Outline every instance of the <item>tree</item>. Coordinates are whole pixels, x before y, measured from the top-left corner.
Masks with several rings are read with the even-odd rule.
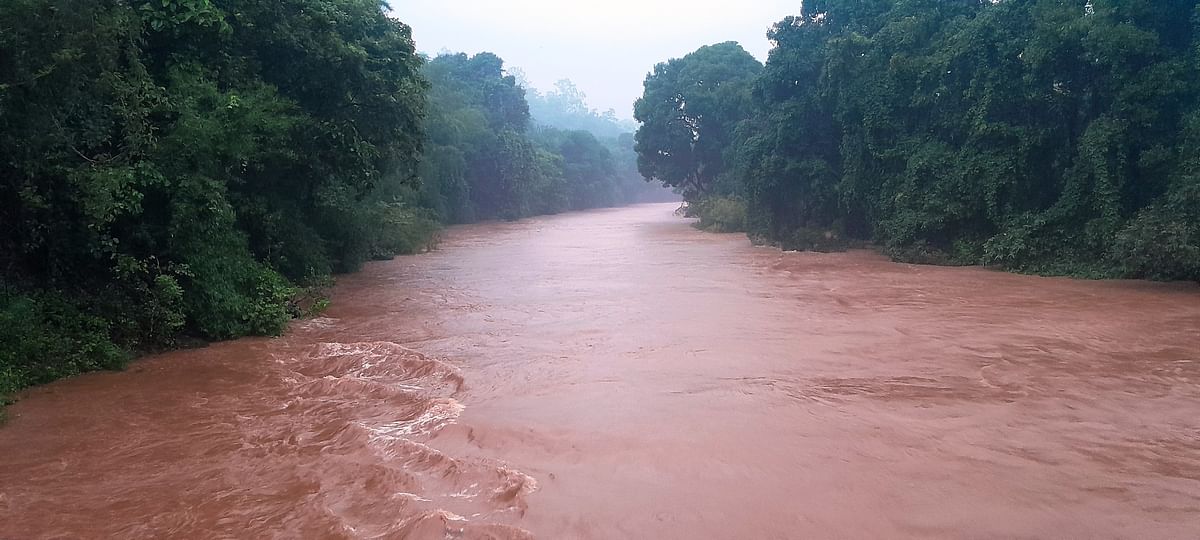
[[[1141,0],[1078,1],[876,0],[861,2],[807,1],[799,16],[783,19],[769,34],[775,46],[752,92],[753,117],[740,125],[728,150],[732,176],[747,199],[750,234],[801,248],[846,235],[877,242],[896,258],[917,261],[994,264],[1017,270],[1081,275],[1197,279],[1197,224],[1194,120],[1200,105],[1196,22],[1197,0],[1152,3]]]
[[[540,93],[533,89],[527,89],[531,115],[534,122],[540,125],[565,130],[581,130],[590,132],[598,138],[603,139],[613,138],[632,129],[616,117],[616,112],[611,110],[600,113],[588,106],[585,94],[568,79],[561,79],[555,85],[555,89],[544,94]]]
[[[442,217],[451,222],[501,218],[516,219],[530,214],[537,155],[526,133],[529,122],[529,113],[523,90],[512,76],[505,73],[502,59],[491,53],[484,52],[471,56],[459,53],[442,55],[429,61],[424,71],[431,85],[430,100],[431,115],[428,123],[430,151],[423,173],[427,186],[427,199],[446,206]]]
[[[409,27],[387,15],[376,0],[290,0],[269,4],[239,0],[194,0],[59,2],[48,0],[17,0],[0,4],[0,204],[0,313],[0,394],[19,386],[117,363],[130,352],[167,346],[182,332],[209,339],[280,332],[293,312],[292,287],[322,280],[334,270],[350,270],[388,244],[402,226],[392,218],[412,205],[408,199],[424,138],[422,128],[425,88]],[[411,230],[428,232],[429,219]]]
[[[568,81],[560,81],[557,91],[546,96],[530,93],[536,110],[560,125],[584,126],[592,129],[561,129],[540,122],[528,130],[520,112],[526,110],[524,90],[516,85],[517,77],[508,75],[500,58],[487,52],[472,56],[448,53],[428,61],[424,71],[430,83],[428,133],[426,157],[422,164],[422,199],[450,223],[480,219],[516,219],[531,215],[620,204],[633,201],[644,192],[629,185],[645,186],[638,175],[619,174],[615,152],[624,152],[624,158],[633,152],[631,139],[603,138],[593,133],[620,132],[618,123],[587,108],[583,94]]]
[[[635,118],[642,124],[635,135],[639,169],[646,179],[656,179],[667,185],[681,188],[688,197],[706,193],[725,168],[723,154],[731,142],[736,124],[748,117],[750,110],[748,89],[762,68],[761,64],[735,42],[726,42],[701,48],[681,58],[658,64],[645,80],[643,96],[634,103]]]

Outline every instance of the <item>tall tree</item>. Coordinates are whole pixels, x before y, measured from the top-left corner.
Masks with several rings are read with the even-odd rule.
[[[0,189],[0,333],[0,395],[17,386],[113,364],[130,351],[169,345],[181,331],[207,339],[280,331],[290,316],[292,285],[321,280],[332,271],[352,269],[383,246],[405,201],[391,197],[411,187],[421,147],[425,86],[409,27],[389,17],[378,0],[286,0],[269,4],[239,0],[74,1],[16,0],[0,3]]]
[[[1200,108],[1197,0],[1150,2],[1142,0],[1015,0],[1000,2],[925,0],[873,0],[861,2],[806,1],[800,15],[782,20],[769,34],[775,45],[752,94],[754,117],[741,125],[730,149],[734,175],[747,198],[750,234],[802,247],[817,239],[849,235],[878,242],[898,259],[993,264],[1024,271],[1159,278],[1200,278],[1200,224],[1195,201],[1194,118]]]
[[[731,142],[736,125],[749,116],[750,106],[748,90],[754,79],[762,69],[762,65],[736,42],[728,42],[703,47],[683,57],[658,64],[645,80],[643,96],[636,101],[634,108],[635,118],[642,124],[635,136],[639,170],[646,177],[683,190],[686,196],[706,193],[725,168],[723,154]]]

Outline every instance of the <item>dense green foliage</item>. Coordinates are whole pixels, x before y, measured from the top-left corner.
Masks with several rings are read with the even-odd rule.
[[[745,201],[738,197],[727,195],[714,195],[701,198],[690,202],[686,208],[686,216],[699,218],[695,225],[698,229],[720,233],[745,232],[746,218],[747,207]]]
[[[658,199],[665,193],[642,175],[684,193],[708,230],[747,230],[752,237],[799,249],[837,249],[856,239],[874,241],[896,258],[924,262],[997,265],[1019,271],[1200,281],[1200,50],[1200,0],[933,0],[809,1],[770,31],[775,46],[765,67],[731,41],[655,66],[634,109],[641,128],[633,136],[612,112],[594,112],[569,80],[547,93],[526,90],[493,53],[419,57],[407,26],[387,16],[380,0],[96,0],[11,0],[0,4],[0,233],[0,394],[74,373],[119,366],[136,353],[173,346],[182,335],[209,340],[281,332],[289,319],[321,301],[305,290],[367,261],[426,249],[440,224],[520,217]]]
[[[701,48],[681,58],[658,64],[646,79],[644,95],[635,102],[635,118],[642,123],[636,134],[636,148],[639,169],[645,177],[680,189],[684,195],[694,199],[710,195],[716,182],[725,171],[724,153],[731,143],[736,125],[749,114],[748,90],[755,77],[762,70],[762,65],[734,41]]]
[[[282,6],[242,0],[69,1],[15,0],[0,4],[0,188],[0,352],[0,393],[86,370],[118,366],[133,352],[170,346],[181,332],[208,339],[280,332],[294,312],[293,289],[337,271],[353,269],[369,257],[419,249],[421,241],[396,238],[396,220],[422,221],[401,193],[412,180],[424,138],[421,126],[425,87],[408,27],[386,16],[378,0],[287,0]],[[432,221],[417,226],[426,236]]]
[[[637,125],[634,121],[618,119],[613,109],[600,113],[587,105],[585,95],[569,80],[564,79],[557,82],[555,90],[543,94],[533,90],[529,91],[530,112],[532,121],[552,134],[557,131],[589,133],[609,150],[613,161],[610,184],[599,191],[613,192],[611,199],[617,203],[660,202],[678,201],[680,197],[669,188],[659,184],[646,182],[638,170],[634,133]],[[587,140],[584,135],[578,134],[582,139]]]
[[[748,202],[746,224],[751,236],[806,248],[844,242],[845,236],[875,241],[896,258],[925,262],[996,265],[1020,271],[1096,276],[1200,280],[1200,98],[1200,2],[1132,0],[879,0],[855,2],[806,0],[799,16],[783,19],[768,35],[776,44],[763,71],[746,95],[751,105],[724,151],[730,183],[725,189]],[[647,175],[671,182],[676,172],[647,167]],[[663,92],[647,81],[647,98]],[[655,159],[654,153],[640,149],[643,159]],[[638,117],[652,127],[654,117]]]
[[[506,73],[502,60],[490,52],[473,55],[451,54],[438,56],[427,63],[424,72],[430,83],[427,158],[422,165],[422,200],[446,222],[457,223],[486,219],[516,219],[531,215],[609,206],[634,202],[651,189],[626,164],[635,159],[630,136],[618,136],[602,140],[586,129],[570,129],[571,125],[591,127],[606,133],[614,124],[587,108],[578,91],[548,99],[540,98],[539,109],[550,121],[533,123],[525,93],[515,77]],[[560,83],[560,90],[574,86]]]
[[[441,224],[522,216],[619,204],[636,200],[647,188],[635,171],[632,137],[618,132],[602,140],[585,130],[532,126],[525,93],[494,54],[446,55],[429,61],[416,54],[409,27],[388,17],[380,0],[287,0],[271,3],[242,0],[15,0],[0,5],[0,219],[7,226],[0,233],[0,397],[29,385],[90,370],[118,367],[136,353],[170,347],[181,337],[210,340],[281,332],[290,318],[327,304],[313,288],[328,284],[332,273],[356,270],[364,261],[427,249]],[[612,117],[595,115],[577,92],[545,102],[540,109],[563,118],[597,120],[594,126],[613,127]]]

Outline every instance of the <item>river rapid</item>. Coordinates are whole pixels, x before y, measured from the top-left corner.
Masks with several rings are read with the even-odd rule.
[[[0,430],[0,538],[681,538],[1200,538],[1200,286],[1032,277],[981,269],[904,265],[865,251],[836,254],[790,253],[750,246],[743,235],[703,234],[672,213],[674,205],[643,206],[450,228],[437,252],[376,263],[338,281],[331,308],[320,318],[295,322],[285,337],[246,339],[148,357],[123,372],[86,375],[27,391]]]

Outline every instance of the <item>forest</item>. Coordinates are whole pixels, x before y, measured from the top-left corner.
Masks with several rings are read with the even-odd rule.
[[[635,107],[639,168],[645,175],[682,189],[703,228],[747,232],[752,240],[798,250],[838,250],[870,243],[899,261],[989,266],[1024,272],[1085,277],[1200,281],[1200,3],[1193,0],[870,0],[864,1],[806,0],[795,15],[781,19],[769,32],[773,47],[764,66],[734,42],[711,45],[655,66]]]
[[[117,367],[139,354],[240,336],[279,334],[290,319],[321,311],[332,276],[376,260],[429,249],[442,225],[522,217],[653,200],[680,192],[705,229],[746,232],[754,242],[822,252],[871,245],[902,262],[995,266],[1012,271],[1083,277],[1200,281],[1200,2],[1184,0],[809,0],[769,29],[772,50],[764,65],[734,42],[713,44],[654,66],[633,109],[637,126],[588,107],[584,94],[567,79],[540,93],[493,53],[421,55],[407,26],[379,0],[288,0],[285,7],[244,0],[9,0],[0,5],[0,298],[0,395],[75,373]]]
[[[0,397],[21,388],[86,371],[119,367],[135,355],[211,340],[280,333],[291,318],[321,310],[332,274],[356,270],[365,262],[427,249],[442,225],[615,205],[662,196],[664,191],[643,181],[637,172],[632,135],[586,105],[578,91],[531,95],[540,106],[541,118],[532,118],[526,92],[493,53],[418,55],[409,26],[388,16],[387,5],[377,0],[289,0],[286,6],[243,0],[9,0],[0,4],[0,220],[6,226],[0,233]]]
[[[1200,0],[27,0],[0,0],[0,540],[77,538],[594,539],[1200,538]]]

